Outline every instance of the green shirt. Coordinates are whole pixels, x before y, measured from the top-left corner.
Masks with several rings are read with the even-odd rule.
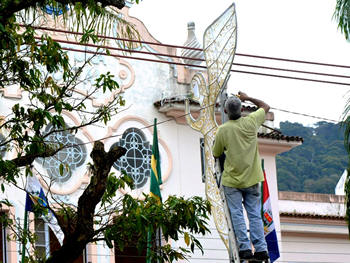
[[[230,120],[219,126],[217,131],[213,149],[213,153],[214,157],[219,157],[224,152],[226,156],[222,178],[222,184],[225,186],[237,188],[246,188],[256,184],[264,180],[260,157],[258,151],[257,133],[259,128],[265,119],[265,110],[261,108],[245,117],[242,117],[236,120]]]

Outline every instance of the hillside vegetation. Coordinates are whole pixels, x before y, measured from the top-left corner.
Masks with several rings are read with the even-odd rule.
[[[278,155],[276,160],[277,164],[278,186],[280,191],[312,192],[313,193],[327,193],[334,194],[334,189],[343,172],[347,165],[347,155],[343,141],[344,138],[342,129],[340,125],[326,122],[319,122],[313,127],[304,127],[301,123],[280,122],[280,130],[286,135],[303,137],[304,143],[288,152]]]

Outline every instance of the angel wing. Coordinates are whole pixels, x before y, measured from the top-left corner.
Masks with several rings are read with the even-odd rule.
[[[204,77],[199,73],[195,74],[192,80],[191,87],[197,91],[198,95],[192,98],[201,104],[201,112],[199,117],[195,120],[190,113],[189,101],[186,99],[186,118],[188,123],[192,128],[201,132],[204,137],[205,167],[206,185],[205,187],[207,199],[211,203],[213,216],[216,227],[219,234],[229,252],[231,262],[238,262],[238,254],[234,236],[232,229],[231,222],[227,220],[228,211],[224,211],[228,208],[223,205],[221,194],[215,179],[215,163],[213,157],[211,148],[213,144],[217,128],[217,124],[215,118],[215,106],[218,95],[224,87],[229,75],[233,61],[236,47],[237,33],[237,27],[235,5],[233,4],[205,30],[204,37],[203,36],[204,53],[207,66],[208,84],[205,81]]]
[[[237,23],[235,7],[234,3],[205,30],[203,38],[203,49],[207,67],[208,75],[210,97],[214,97],[216,98],[227,79],[232,66],[233,60],[235,54],[237,38]]]

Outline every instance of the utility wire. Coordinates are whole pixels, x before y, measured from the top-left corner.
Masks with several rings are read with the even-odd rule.
[[[350,68],[350,66],[346,65],[335,64],[315,62],[311,61],[298,60],[282,58],[266,56],[252,55],[251,54],[235,53],[235,55],[240,56],[255,58],[273,60],[283,61],[287,62],[300,63],[325,66],[331,67]],[[96,35],[100,38],[115,40],[119,41],[123,41],[142,44],[162,46],[163,47],[169,47],[183,49],[194,50],[199,51],[203,51],[203,49],[201,48],[188,47],[184,46],[168,44],[165,44],[157,42],[153,42],[137,40],[130,39],[124,38],[113,37],[101,35]],[[53,28],[43,27],[37,26],[36,28],[35,26],[31,28],[40,30],[57,32],[61,33],[77,35],[83,35],[83,33],[65,30]],[[20,25],[23,26],[25,25]]]
[[[245,56],[259,58],[280,60],[292,62],[304,63],[320,65],[337,67],[341,67],[350,68],[350,66],[330,64],[306,61],[305,61],[277,58],[260,56],[244,54],[239,55]],[[101,37],[117,40],[127,41],[141,43],[151,44],[164,46],[197,50],[201,50],[203,49],[186,47],[183,46],[169,45],[158,43],[143,41],[120,38],[110,37],[99,35]],[[235,72],[253,74],[269,76],[280,77],[303,80],[311,81],[315,81],[325,83],[337,84],[344,85],[350,85],[350,83],[345,83],[331,82],[319,80],[306,79],[287,76],[282,76],[260,73],[255,72],[237,71],[232,71]],[[326,75],[328,76],[349,78],[349,76],[343,75],[330,74],[315,72],[300,71],[296,70],[282,69],[267,67],[262,67],[260,68],[288,71],[310,74]],[[313,118],[323,120],[334,122],[338,122],[338,121],[327,118],[295,112],[290,111],[276,108],[271,108],[283,112],[299,115]],[[65,33],[82,35],[82,33],[64,30],[52,28],[40,27],[33,27],[36,29]],[[95,54],[97,53],[85,50],[79,50],[64,48],[67,50]],[[111,48],[122,51],[131,51],[128,49],[123,49],[115,48],[107,46],[101,46],[107,48]],[[141,58],[137,58],[140,60],[147,60],[147,61],[164,63],[165,61],[149,60]],[[65,43],[76,44],[82,44],[70,41],[58,40]],[[256,65],[236,64],[242,66],[261,67]],[[177,63],[185,66],[196,66],[196,65],[187,64],[183,63]],[[123,57],[127,58],[136,59],[133,57],[125,56],[119,55],[119,57]],[[166,55],[148,52],[143,52],[146,53],[158,55]],[[85,44],[89,46],[99,47],[100,46],[89,44]],[[186,58],[188,57],[176,56],[172,56],[179,58]],[[104,53],[100,53],[100,55],[108,55]],[[201,66],[197,66],[198,67],[206,68],[207,67]],[[165,63],[175,64],[170,62],[166,62]],[[202,60],[200,59],[192,59],[195,60]]]
[[[325,120],[331,122],[337,123],[340,122],[333,119],[326,118],[313,115],[305,114],[306,113],[301,113],[293,111],[286,110],[273,107],[270,107],[271,109],[287,113],[291,114],[298,115],[306,117],[308,117],[321,120]],[[249,102],[243,102],[249,105],[256,106],[253,103]]]
[[[76,49],[63,47],[63,50],[86,53],[97,55],[101,55],[134,59],[150,61],[151,62],[174,64],[204,68],[207,67],[196,65],[183,63],[149,59],[142,58],[138,58],[134,57],[121,55],[109,54],[102,52]],[[155,55],[160,56],[168,56],[176,58],[181,58],[190,59],[187,57],[164,54],[161,54],[149,52],[124,49],[107,46],[100,46],[92,44],[83,44],[66,40],[53,40],[60,42],[68,44],[75,44],[97,48],[103,48],[132,52]],[[274,68],[254,65],[242,64],[235,64],[239,66],[253,67],[276,70],[280,70],[300,73],[321,75],[335,77],[339,77],[350,78],[350,76],[342,75],[329,74],[316,72],[311,72],[295,70]],[[310,79],[298,78],[289,76],[285,76],[243,71],[231,70],[231,71],[235,72],[253,74],[269,76],[280,77],[303,80],[314,81],[318,82],[335,84],[346,85],[350,85],[350,83],[343,83],[328,81]],[[195,49],[181,46],[170,45],[166,45],[158,43],[141,41],[126,39],[102,36],[98,36],[100,37],[111,38],[117,40],[136,42],[140,43],[155,44],[164,46],[168,46],[180,48]],[[309,117],[334,122],[338,122],[331,119],[310,115],[271,107],[272,109],[288,113]],[[67,33],[82,35],[82,33],[75,32],[57,29],[52,29],[41,27],[36,27],[36,29],[46,30]],[[111,137],[119,137],[123,135],[112,135],[112,136],[103,138],[99,140],[104,140]],[[265,125],[263,126],[272,130],[276,132],[280,133],[280,131]],[[169,121],[174,120],[172,118],[157,123],[162,124]],[[250,55],[244,55],[246,56],[250,56],[262,58],[266,58],[273,59],[270,57],[265,57]],[[142,129],[151,128],[154,124],[143,127]],[[341,65],[323,64],[329,66],[343,66]],[[177,117],[178,119],[187,115],[187,114],[182,115]],[[199,60],[204,61],[203,59],[192,59],[195,60]],[[297,62],[297,61],[288,60],[288,61]],[[273,58],[275,59],[282,60],[279,58]],[[315,63],[313,62],[306,62],[309,63]]]
[[[314,118],[322,120],[325,120],[337,123],[337,121],[335,120],[330,119],[306,114],[294,112],[286,110],[271,107],[271,109],[272,109],[298,115]],[[79,144],[69,145],[69,147],[76,146],[84,145],[107,139],[120,137],[124,134],[115,134],[117,135],[112,135],[98,139],[93,141],[85,142]],[[74,49],[68,48],[62,48],[62,49],[71,51],[82,52],[93,54],[96,54],[107,55],[107,54],[100,52],[96,52],[85,50]],[[163,121],[158,122],[157,124],[160,125],[167,122],[175,120],[174,119],[174,118],[170,118]],[[262,126],[269,129],[275,131],[273,132],[281,133],[279,130],[275,129],[264,124]],[[139,129],[141,130],[154,127],[154,124],[150,124]],[[189,112],[188,114],[184,114],[176,117],[175,118],[175,119],[184,117],[190,114]],[[204,107],[203,107],[198,110],[202,110],[208,107],[215,105],[217,103]],[[114,56],[121,57],[125,57],[123,56],[116,55]],[[159,62],[163,62],[165,61],[161,61]]]
[[[182,59],[197,61],[205,62],[205,59],[174,55],[161,53],[157,53],[153,52],[137,50],[133,50],[125,48],[120,48],[109,46],[104,45],[88,44],[90,43],[85,44],[73,41],[57,39],[52,39],[56,42],[90,47],[107,49],[125,52],[152,55],[163,57],[168,57]],[[350,75],[344,75],[325,73],[320,72],[306,71],[291,69],[279,68],[275,67],[271,67],[256,65],[240,63],[233,63],[234,66],[247,67],[262,69],[280,71],[290,72],[294,73],[309,74],[323,76],[343,78],[350,78]],[[185,64],[194,67],[198,65],[190,64]],[[40,37],[35,37],[36,39],[40,39]],[[92,52],[94,51],[89,51]],[[109,54],[104,54],[107,55]]]
[[[282,111],[288,113],[305,116],[308,117],[335,122],[339,122],[337,121],[332,119],[310,115],[302,113],[295,112],[271,107],[271,109],[276,109],[274,110]],[[108,55],[102,52],[95,52],[91,51],[83,50],[68,48],[61,48],[68,51],[84,52],[92,54],[103,55]],[[141,58],[137,58],[126,56],[119,55],[115,55],[111,54],[110,56],[122,57],[129,58],[144,60],[164,63],[175,64],[166,61],[162,61],[152,60]],[[314,80],[317,81],[327,83],[337,84],[350,85],[350,83],[340,83],[324,81],[318,80]],[[189,65],[190,64],[178,63],[177,64],[185,65]],[[258,74],[260,73],[250,72],[252,74]],[[196,66],[199,67],[205,68],[207,67],[201,66]],[[289,78],[293,78],[295,77],[291,77]],[[295,79],[299,79],[301,78],[297,78]],[[306,80],[310,80],[312,79],[308,79]]]
[[[124,58],[144,61],[160,63],[166,64],[179,65],[207,69],[207,67],[205,66],[191,64],[172,61],[161,60],[157,59],[153,59],[137,57],[115,54],[108,54],[104,52],[100,52],[87,50],[84,50],[73,48],[62,47],[63,50],[70,51],[86,53],[98,55],[109,56],[119,58]],[[290,79],[306,81],[323,83],[328,84],[333,84],[337,85],[350,86],[350,83],[330,81],[325,80],[313,79],[297,77],[282,75],[271,74],[265,73],[246,71],[230,69],[231,72],[240,73],[251,74],[256,75],[273,77]],[[317,74],[326,74],[324,73],[314,73]],[[310,74],[314,74],[312,73],[307,73]]]
[[[86,50],[81,50],[79,49],[62,47],[63,50],[70,51],[86,53],[98,55],[110,56],[120,58],[125,58],[137,60],[167,64],[171,64],[187,66],[201,68],[206,69],[207,67],[206,66],[196,65],[178,62],[165,61],[161,60],[144,58],[139,57],[125,56],[127,55],[108,54],[103,52],[99,52]],[[235,70],[231,69],[231,72],[240,73],[251,74],[256,75],[273,77],[290,79],[306,81],[323,83],[328,84],[333,84],[337,85],[350,86],[350,83],[340,82],[322,80],[305,78],[296,77],[283,75],[270,74],[257,72],[245,71],[239,70]]]

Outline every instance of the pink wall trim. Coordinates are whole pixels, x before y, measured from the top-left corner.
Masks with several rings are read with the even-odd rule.
[[[35,217],[34,213],[28,213],[28,223],[29,227],[28,227],[30,232],[33,233],[35,232],[35,224],[34,219],[35,221]],[[29,252],[30,254],[34,254],[35,249],[34,244],[30,244]]]
[[[5,88],[1,89],[0,88],[0,92],[3,92],[3,96],[7,98],[21,99],[22,97],[22,90],[19,88],[17,88],[16,93],[11,93],[6,86]]]
[[[135,80],[135,72],[131,65],[126,60],[119,58],[115,58],[120,61],[118,62],[122,65],[126,67],[129,71],[129,72],[123,69],[118,72],[111,72],[118,75],[120,79],[125,79],[129,76],[127,75],[130,74],[130,80],[129,82],[125,84],[121,84],[118,90],[113,91],[110,96],[105,98],[103,102],[104,103],[99,102],[95,96],[89,96],[89,98],[92,102],[93,107],[98,107],[104,105],[111,102],[112,101],[116,98],[118,94],[125,92],[125,90],[129,88],[134,84]],[[77,89],[74,89],[74,91],[84,96],[85,96],[89,93],[85,90]],[[113,50],[109,53],[114,54],[118,55]]]
[[[114,248],[113,248],[109,250],[110,252],[110,263],[115,263],[115,257]]]
[[[302,144],[301,142],[294,142],[288,141],[290,142],[279,140],[259,138],[258,139],[259,149],[259,153],[262,155],[272,155],[274,156],[280,153],[282,153],[290,150],[293,148]]]
[[[97,251],[97,247],[95,243],[89,243],[87,246],[87,261],[92,263],[96,263],[98,262]]]
[[[17,254],[16,241],[12,238],[8,240],[4,240],[5,243],[6,241],[6,251],[3,252],[6,253],[7,261],[9,263],[16,263],[17,261]],[[3,204],[0,210],[3,213],[8,214],[9,218],[10,218],[14,221],[16,220],[15,209],[15,207],[9,207]],[[9,228],[7,226],[6,230],[7,236],[13,236],[14,232]]]

